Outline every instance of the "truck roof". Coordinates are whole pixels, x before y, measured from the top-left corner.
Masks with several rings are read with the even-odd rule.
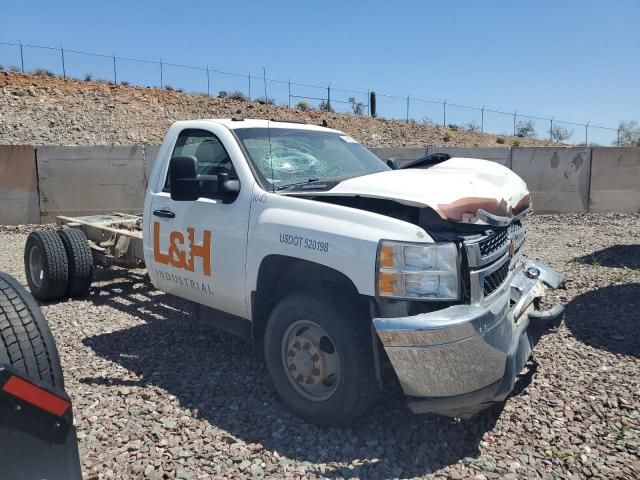
[[[284,128],[306,130],[312,130],[329,132],[344,133],[339,131],[317,125],[301,123],[294,120],[289,122],[285,119],[278,119],[270,121],[262,119],[252,119],[228,118],[226,119],[210,119],[194,120],[197,122],[208,122],[221,124],[232,130],[244,128],[267,128],[268,125],[271,129],[280,128]],[[184,124],[188,129],[188,124],[195,121],[181,121],[175,123]]]

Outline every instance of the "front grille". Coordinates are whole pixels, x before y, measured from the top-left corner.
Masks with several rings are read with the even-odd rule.
[[[470,299],[472,303],[478,303],[490,296],[502,287],[508,279],[513,256],[521,249],[526,237],[526,233],[520,221],[516,221],[506,227],[492,230],[485,235],[468,238],[464,243],[469,274]],[[512,242],[516,243],[512,248]]]
[[[507,279],[509,272],[510,263],[511,262],[507,261],[497,270],[490,274],[484,277],[483,284],[483,292],[485,298],[489,296],[497,290],[503,283]]]
[[[486,257],[494,253],[499,250],[508,242],[508,238],[507,229],[501,229],[501,230],[489,235],[486,239],[480,241],[479,244],[480,252],[482,257]]]

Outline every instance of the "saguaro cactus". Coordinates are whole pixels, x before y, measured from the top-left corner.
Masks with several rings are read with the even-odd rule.
[[[370,91],[370,97],[369,101],[370,107],[370,116],[375,118],[377,116],[376,105],[376,94],[374,90]]]

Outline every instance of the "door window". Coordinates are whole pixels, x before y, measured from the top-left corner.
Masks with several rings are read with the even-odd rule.
[[[198,162],[197,173],[200,175],[216,175],[222,173],[228,174],[230,179],[237,179],[237,175],[227,151],[217,137],[212,133],[204,130],[194,129],[187,129],[182,131],[178,137],[173,151],[172,156],[182,155],[195,156]],[[217,198],[220,196],[215,192],[211,191],[207,191],[213,184],[209,182],[201,182],[200,187],[201,196],[208,198]],[[169,175],[167,174],[164,191],[169,193]]]

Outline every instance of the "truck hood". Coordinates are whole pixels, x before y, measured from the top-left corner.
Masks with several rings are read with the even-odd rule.
[[[458,222],[480,224],[505,224],[510,222],[513,217],[528,211],[531,204],[531,196],[524,181],[511,170],[497,163],[480,159],[464,158],[453,158],[426,169],[415,168],[392,170],[354,178],[343,181],[330,190],[322,192],[317,191],[306,193],[315,197],[328,196],[364,197],[390,200],[410,206],[431,208],[443,219]]]

